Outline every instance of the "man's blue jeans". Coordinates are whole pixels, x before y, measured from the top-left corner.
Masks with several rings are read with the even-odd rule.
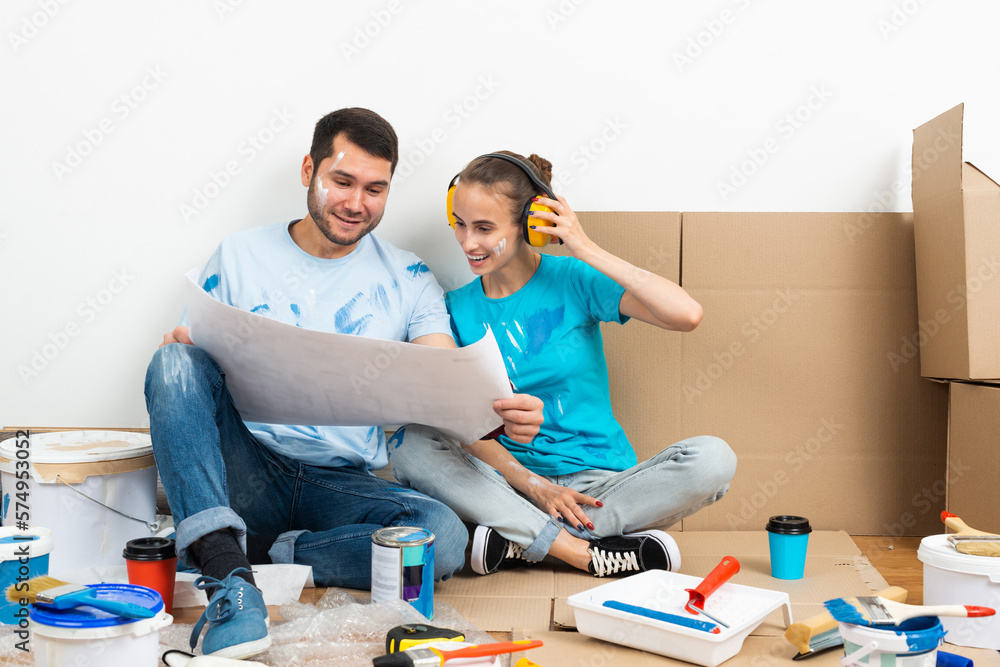
[[[147,370],[145,392],[155,459],[176,525],[178,550],[181,560],[189,564],[188,549],[198,538],[217,530],[230,529],[245,549],[247,533],[279,536],[269,552],[273,562],[311,565],[316,585],[370,589],[372,533],[385,526],[420,526],[435,534],[435,579],[446,579],[463,566],[468,532],[458,517],[443,504],[420,493],[354,468],[320,468],[275,454],[252,436],[232,404],[222,371],[207,352],[193,345],[171,344],[158,349]]]

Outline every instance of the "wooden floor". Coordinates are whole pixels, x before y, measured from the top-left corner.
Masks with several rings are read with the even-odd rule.
[[[917,559],[917,553],[922,537],[913,537],[851,536],[858,547],[890,585],[900,586],[908,591],[907,604],[923,604],[923,564]]]
[[[903,587],[909,592],[907,604],[922,604],[922,563],[916,558],[921,537],[905,537],[899,538],[876,536],[853,536],[852,538],[863,553],[886,580],[888,584]],[[175,610],[175,622],[191,624],[195,623],[204,608],[186,608]],[[306,588],[299,599],[304,603],[315,603],[327,590],[323,588]],[[276,620],[274,612],[277,608],[272,608],[272,618]]]

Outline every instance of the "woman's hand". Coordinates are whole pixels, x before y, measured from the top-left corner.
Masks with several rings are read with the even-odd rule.
[[[582,505],[601,507],[602,503],[596,499],[566,487],[560,486],[536,475],[532,475],[528,482],[526,494],[538,507],[559,521],[575,527],[579,530],[594,530],[594,525],[583,510]]]
[[[539,211],[532,211],[530,217],[551,222],[554,226],[541,224],[535,225],[529,220],[529,226],[535,231],[551,235],[561,240],[569,252],[578,258],[597,246],[583,230],[575,213],[562,196],[557,195],[557,199],[553,200],[543,196],[536,197],[534,201],[550,208],[553,212]]]

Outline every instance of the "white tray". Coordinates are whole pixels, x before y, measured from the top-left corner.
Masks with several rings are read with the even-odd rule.
[[[690,596],[684,589],[694,589],[703,578],[659,570],[654,570],[624,578],[569,597],[567,602],[573,607],[578,631],[592,637],[709,667],[715,667],[738,653],[746,637],[774,610],[783,607],[786,626],[792,623],[791,604],[787,593],[740,585],[727,582],[709,596],[705,606],[707,612],[729,624],[730,628],[721,628],[718,634],[602,606],[605,601],[612,600],[701,621],[711,622],[707,617],[691,615],[683,609]]]

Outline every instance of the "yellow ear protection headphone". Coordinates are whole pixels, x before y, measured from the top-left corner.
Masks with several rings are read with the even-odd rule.
[[[521,224],[524,236],[529,245],[536,247],[542,247],[553,242],[558,242],[557,237],[529,229],[529,223],[538,226],[552,226],[552,223],[546,220],[533,218],[530,214],[531,211],[543,211],[552,212],[551,208],[537,203],[529,199],[524,205],[521,216]],[[546,197],[555,200],[556,198],[551,188],[538,178],[532,169],[521,160],[505,154],[497,153],[489,153],[479,157],[497,158],[518,166],[529,178],[532,182]],[[456,175],[449,184],[446,203],[448,221],[451,227],[455,229],[456,221],[454,213],[454,194],[460,175]]]

